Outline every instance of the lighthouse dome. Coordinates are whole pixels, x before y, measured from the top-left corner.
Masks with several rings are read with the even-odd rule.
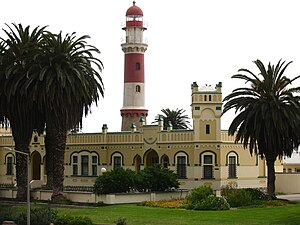
[[[134,4],[137,2],[133,1],[133,6],[132,6],[129,8],[128,9],[126,12],[126,16],[133,16],[131,15],[139,16],[143,16],[143,12],[139,7]]]

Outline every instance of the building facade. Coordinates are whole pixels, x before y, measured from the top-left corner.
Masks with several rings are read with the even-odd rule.
[[[163,121],[159,121],[157,125],[147,125],[146,120],[148,111],[145,107],[144,100],[145,96],[144,67],[144,54],[147,49],[143,36],[145,28],[143,21],[143,11],[134,4],[126,11],[126,25],[123,29],[126,33],[126,39],[122,46],[124,54],[124,87],[123,106],[121,110],[122,126],[121,132],[110,132],[105,123],[99,133],[88,133],[68,134],[65,152],[65,186],[93,186],[95,180],[104,170],[109,171],[119,167],[128,168],[138,172],[148,166],[159,164],[176,172],[180,180],[181,188],[189,189],[203,184],[208,185],[217,190],[226,185],[234,185],[240,187],[257,187],[262,188],[266,187],[266,168],[265,161],[257,156],[251,156],[248,150],[243,148],[242,144],[234,143],[234,137],[228,136],[227,131],[221,130],[222,97],[222,82],[218,83],[215,87],[208,86],[200,87],[195,81],[191,85],[191,105],[193,125],[193,130],[176,130],[169,126],[167,130],[163,130]],[[9,187],[15,185],[15,172],[16,158],[14,152],[9,151],[9,148],[14,148],[14,142],[10,132],[2,129],[0,133],[0,187]],[[31,188],[40,187],[45,184],[47,180],[45,158],[46,153],[43,135],[39,136],[34,132],[30,146],[30,172]],[[279,163],[277,171],[282,167]]]
[[[97,133],[69,134],[67,138],[67,143],[65,153],[65,186],[92,186],[97,176],[101,175],[104,168],[108,171],[118,167],[128,168],[137,171],[157,163],[176,172],[180,179],[181,187],[189,189],[196,186],[205,184],[217,189],[229,184],[233,184],[239,187],[266,187],[266,172],[265,160],[257,156],[251,156],[248,150],[243,148],[242,144],[234,143],[234,137],[230,136],[220,128],[222,107],[222,86],[219,82],[214,89],[209,86],[199,87],[195,81],[191,86],[191,105],[193,124],[193,130],[173,130],[171,126],[166,130],[163,129],[163,121],[159,121],[157,125],[147,125],[142,119],[139,130],[135,125],[129,131],[115,132],[109,132],[105,123],[102,128],[102,132]],[[0,137],[0,185],[5,186],[15,185],[15,170],[16,158],[14,152],[10,152],[7,148],[13,148],[14,144],[11,134],[3,132]],[[44,137],[33,134],[30,150],[31,154],[30,158],[32,186],[39,187],[46,183],[45,164],[45,150]]]

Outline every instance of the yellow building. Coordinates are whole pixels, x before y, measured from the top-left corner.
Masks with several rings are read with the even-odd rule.
[[[180,178],[181,188],[190,188],[203,184],[210,185],[216,190],[227,184],[235,184],[239,187],[266,187],[266,170],[265,161],[256,156],[251,157],[248,150],[244,150],[242,145],[234,143],[234,137],[229,137],[226,132],[220,129],[222,106],[222,84],[218,83],[215,88],[209,86],[199,87],[195,81],[191,86],[191,94],[192,100],[191,104],[193,124],[193,130],[173,130],[171,125],[167,130],[163,130],[163,121],[159,121],[157,125],[147,125],[142,118],[138,129],[133,125],[130,131],[114,132],[109,132],[105,123],[100,133],[68,134],[65,155],[65,186],[92,186],[97,176],[101,175],[104,168],[108,171],[118,167],[128,168],[138,171],[150,165],[158,163],[176,172]],[[11,134],[1,129],[0,142],[0,187],[15,185],[15,153],[10,151],[6,148],[13,148],[14,144]],[[46,183],[45,164],[45,146],[43,137],[34,133],[30,147],[31,172],[30,176],[32,187],[39,187]]]

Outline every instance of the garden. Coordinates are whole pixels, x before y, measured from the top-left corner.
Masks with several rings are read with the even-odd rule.
[[[250,188],[239,188],[236,186],[229,185],[222,188],[221,192],[221,196],[216,196],[214,190],[209,186],[199,186],[192,189],[184,199],[175,199],[155,201],[145,201],[137,204],[107,205],[102,202],[86,204],[81,204],[65,199],[54,203],[50,201],[33,201],[31,212],[31,225],[48,225],[53,222],[56,225],[79,225],[112,224],[121,225],[130,224],[134,225],[145,224],[149,225],[153,224],[157,225],[174,224],[187,224],[191,225],[196,224],[299,224],[300,218],[300,205],[286,200],[278,199],[273,199],[261,190]],[[129,193],[135,191],[143,192],[156,191],[164,191],[178,188],[178,182],[176,177],[172,171],[158,166],[153,167],[149,167],[138,173],[135,173],[127,169],[119,168],[106,173],[98,177],[95,183],[94,188],[95,193],[99,194],[116,193]],[[25,203],[20,205],[13,201],[0,202],[0,225],[4,221],[14,221],[19,225],[26,225],[26,210]]]

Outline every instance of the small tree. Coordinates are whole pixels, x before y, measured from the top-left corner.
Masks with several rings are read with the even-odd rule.
[[[171,110],[168,108],[164,109],[162,109],[161,112],[163,113],[162,117],[164,122],[164,129],[167,129],[168,125],[168,123],[171,123],[173,127],[173,129],[189,129],[190,127],[190,122],[187,120],[191,119],[186,115],[184,115],[185,111],[186,110],[182,109]],[[159,121],[161,119],[157,117],[153,123],[155,123]]]
[[[136,186],[145,190],[152,191],[164,191],[169,190],[173,188],[178,188],[179,186],[178,178],[176,174],[172,171],[166,168],[163,168],[159,165],[156,165],[148,167],[138,173],[137,175],[136,182]]]
[[[95,193],[98,194],[121,193],[124,192],[128,192],[132,190],[134,185],[134,171],[127,169],[126,170],[120,167],[108,172],[106,172],[102,175],[97,178],[94,185]]]

